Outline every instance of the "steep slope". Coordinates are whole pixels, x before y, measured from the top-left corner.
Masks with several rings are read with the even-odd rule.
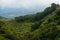
[[[60,8],[56,10],[52,13],[46,17],[45,17],[43,22],[42,22],[40,26],[48,26],[49,24],[57,26],[58,25],[60,25]]]
[[[40,27],[38,28],[32,32],[33,37],[32,40],[60,40],[60,8],[59,8],[53,12],[45,17],[45,18],[41,20],[44,21],[40,24],[39,22],[37,23],[41,25],[37,25]],[[36,24],[35,23],[35,25],[36,25]]]

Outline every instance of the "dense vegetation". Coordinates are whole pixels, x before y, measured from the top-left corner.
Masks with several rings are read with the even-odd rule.
[[[39,12],[35,14],[22,16],[18,17],[15,17],[15,19],[9,20],[5,18],[1,17],[0,18],[1,19],[0,22],[0,40],[60,40],[60,8],[59,4],[52,3],[51,6],[46,8],[43,12]],[[4,19],[4,20],[3,21],[3,19]]]

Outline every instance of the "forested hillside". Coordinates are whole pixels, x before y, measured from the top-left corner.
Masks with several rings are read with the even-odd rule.
[[[50,7],[47,7],[44,11],[40,12],[38,12],[35,14],[28,15],[16,17],[13,19],[9,20],[5,18],[1,17],[1,19],[4,19],[3,21],[0,20],[0,40],[60,40],[60,5],[58,4],[52,3]],[[6,20],[7,21],[4,21],[5,19]]]

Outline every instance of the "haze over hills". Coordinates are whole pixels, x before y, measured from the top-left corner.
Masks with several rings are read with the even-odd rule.
[[[42,11],[41,8],[29,9],[20,8],[18,9],[11,8],[7,8],[5,9],[0,9],[0,16],[7,17],[7,18],[11,18],[15,17],[20,16],[31,14],[33,14],[37,12]]]
[[[50,4],[54,2],[55,3],[59,3],[59,1],[57,0],[44,0],[44,2],[41,0],[1,0],[0,3],[0,16],[9,17],[7,18],[12,18],[18,16],[26,15],[29,14],[33,14],[37,12],[43,11],[46,7],[50,6]]]

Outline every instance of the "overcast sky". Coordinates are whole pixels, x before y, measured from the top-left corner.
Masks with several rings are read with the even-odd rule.
[[[60,3],[60,0],[0,0],[0,7],[7,8],[5,7],[12,8],[18,8],[23,7],[25,8],[36,7],[38,4],[39,6],[44,5],[48,5],[52,3]]]
[[[8,8],[13,9],[20,9],[21,8],[22,9],[33,10],[33,9],[36,10],[41,10],[49,6],[50,6],[51,3],[55,3],[60,4],[60,0],[0,0],[0,9],[1,9],[5,10],[6,8],[10,9]],[[8,11],[7,9],[6,13]],[[21,9],[20,12],[21,11],[22,11]],[[24,11],[26,10],[23,10]]]

